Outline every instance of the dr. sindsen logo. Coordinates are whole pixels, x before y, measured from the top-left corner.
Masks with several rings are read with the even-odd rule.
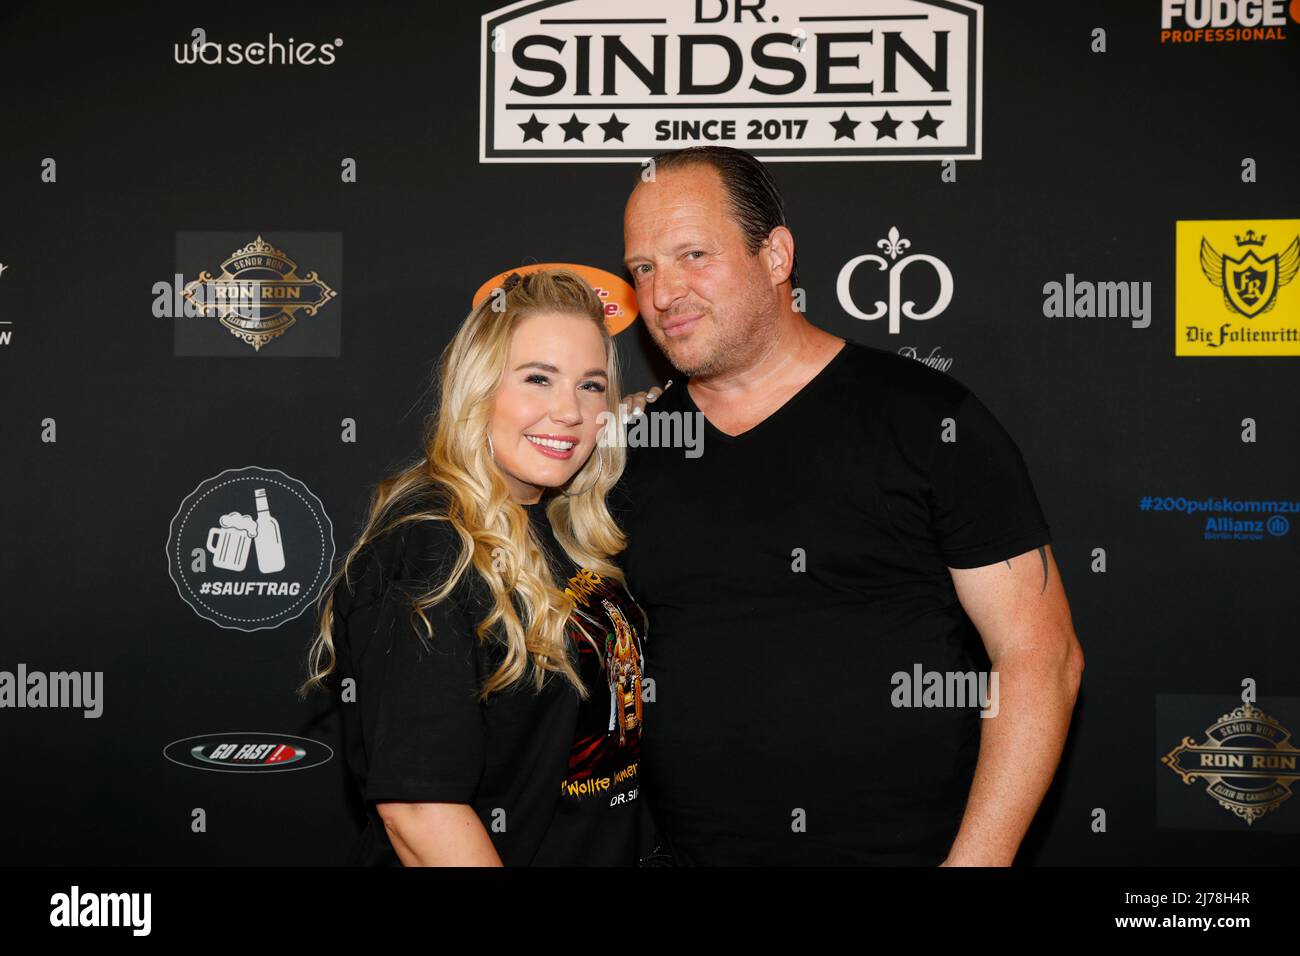
[[[1224,808],[1250,824],[1265,813],[1278,807],[1291,796],[1291,785],[1300,778],[1300,751],[1290,742],[1290,731],[1273,718],[1248,703],[1219,718],[1206,731],[1206,740],[1199,745],[1189,736],[1160,760],[1190,785],[1202,779],[1206,784],[1206,792]]]
[[[267,343],[285,333],[297,320],[297,311],[311,316],[338,294],[312,271],[303,276],[298,275],[298,263],[258,236],[254,241],[236,251],[222,263],[220,275],[214,276],[205,270],[182,290],[183,297],[195,305],[202,315],[214,316],[235,336],[258,351]]]
[[[480,162],[623,162],[675,148],[711,143],[741,148],[768,161],[860,161],[981,156],[983,47],[983,5],[965,0],[699,0],[669,0],[642,6],[605,0],[518,0],[481,17]]]

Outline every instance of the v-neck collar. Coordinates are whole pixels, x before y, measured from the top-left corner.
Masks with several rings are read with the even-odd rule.
[[[772,421],[796,406],[810,393],[814,391],[817,384],[829,378],[829,374],[844,358],[849,351],[852,343],[846,339],[838,350],[827,363],[807,382],[781,405],[756,424],[736,435],[731,435],[718,429],[697,406],[686,385],[683,386],[683,398],[686,411],[699,413],[704,423],[705,432],[713,439],[725,442],[734,443],[746,440],[767,426]]]

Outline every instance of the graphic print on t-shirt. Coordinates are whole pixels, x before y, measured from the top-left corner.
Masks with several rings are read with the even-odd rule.
[[[633,621],[635,606],[622,588],[585,567],[569,578],[565,590],[573,602],[573,617],[568,630],[578,646],[580,672],[591,696],[579,706],[576,731],[561,792],[565,801],[582,801],[602,795],[611,803],[636,800],[643,713],[641,690],[644,662],[640,635]],[[581,629],[601,648],[599,656]]]

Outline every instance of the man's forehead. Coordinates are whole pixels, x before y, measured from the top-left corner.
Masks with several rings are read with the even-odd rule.
[[[708,197],[692,194],[665,194],[661,199],[629,206],[625,214],[625,226],[633,228],[650,225],[660,228],[714,218],[721,212],[720,206]]]
[[[688,165],[656,169],[652,180],[639,182],[629,196],[629,205],[644,203],[662,202],[681,195],[694,195],[704,198],[714,199],[725,191],[721,173],[710,164],[694,163]]]
[[[725,194],[720,185],[718,189],[709,188],[707,182],[682,183],[679,178],[662,177],[654,182],[639,184],[630,197],[625,208],[624,220],[625,240],[652,241],[658,243],[675,233],[693,230],[720,228],[726,217]]]

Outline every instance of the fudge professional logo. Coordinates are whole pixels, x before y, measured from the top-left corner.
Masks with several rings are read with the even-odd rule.
[[[1160,44],[1234,43],[1287,40],[1290,26],[1300,22],[1300,0],[1160,0]]]
[[[239,773],[262,773],[304,769],[320,765],[331,759],[333,752],[326,744],[310,739],[287,735],[262,733],[221,733],[182,739],[168,744],[162,753],[172,762],[195,769]]]
[[[542,270],[557,269],[571,269],[590,284],[600,298],[604,306],[606,330],[612,335],[616,335],[631,325],[638,316],[638,306],[635,292],[625,280],[607,271],[586,265],[567,263],[542,263],[515,267],[499,273],[482,284],[473,295],[472,308],[477,308],[480,303],[498,289],[510,273],[517,272],[522,276]]]
[[[166,551],[169,571],[180,595],[198,615],[222,627],[246,631],[273,628],[302,614],[316,599],[330,573],[334,554],[332,525],[319,499],[300,481],[277,470],[250,466],[227,470],[203,481],[184,499],[170,525]]]
[[[273,32],[268,34],[265,40],[259,38],[251,42],[220,42],[209,39],[204,28],[194,28],[187,42],[174,44],[174,62],[183,65],[279,65],[330,66],[336,61],[336,49],[344,44],[342,38],[334,38],[332,43],[319,43],[296,40],[293,36],[277,39]]]
[[[1222,221],[1180,221],[1176,223],[1176,356],[1300,356],[1300,283],[1293,283],[1300,265],[1300,220],[1230,220]]]
[[[1247,703],[1220,718],[1205,730],[1205,740],[1198,744],[1189,736],[1160,760],[1188,784],[1204,783],[1206,793],[1225,809],[1250,824],[1267,812],[1275,809],[1291,796],[1291,787],[1300,777],[1300,751],[1292,744],[1290,731],[1264,712]]]
[[[864,254],[849,260],[840,271],[836,289],[841,308],[849,315],[869,322],[888,316],[888,333],[900,334],[902,317],[919,321],[929,320],[941,314],[951,302],[954,286],[951,270],[943,261],[929,254],[907,253],[912,244],[909,239],[902,237],[897,227],[891,227],[887,236],[875,243],[884,255]],[[855,274],[861,266],[868,263],[875,266],[874,273],[887,273],[887,299],[875,299],[870,312],[865,312],[859,307],[855,298],[856,281]],[[905,270],[917,265],[927,267],[932,286],[937,279],[933,303],[926,309],[918,310],[916,300],[904,297],[903,278]],[[878,278],[865,295],[874,296],[881,294],[880,283]]]
[[[981,156],[983,41],[982,5],[964,0],[669,0],[649,5],[591,0],[523,0],[482,16],[480,162],[620,162],[675,148],[712,143],[740,148],[767,160],[890,160]]]
[[[296,323],[300,311],[307,316],[315,316],[337,293],[313,271],[300,277],[298,264],[283,251],[268,243],[259,235],[254,241],[234,251],[221,265],[218,275],[203,270],[197,280],[187,283],[181,293],[182,297],[194,305],[200,315],[216,317],[229,332],[256,351],[280,336]]]

